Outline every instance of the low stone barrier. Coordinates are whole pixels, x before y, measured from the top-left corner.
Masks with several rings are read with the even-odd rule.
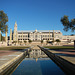
[[[0,66],[0,75],[8,75],[12,70],[13,69],[22,61],[31,49],[32,48],[28,48],[21,51],[23,52],[16,57],[12,59],[6,63],[4,65]]]
[[[75,64],[73,64],[70,62],[64,59],[59,56],[52,53],[53,52],[47,51],[50,49],[38,46],[46,55],[47,53],[47,56],[53,60],[65,73],[69,75],[73,75],[72,74],[74,75],[75,73]]]

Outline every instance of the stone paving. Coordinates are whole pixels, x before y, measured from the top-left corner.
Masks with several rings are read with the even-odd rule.
[[[38,49],[36,50],[41,49],[39,47],[35,45],[34,47],[33,45],[33,49]]]
[[[10,51],[6,50],[8,51],[2,50],[0,50],[0,67],[8,62],[22,53],[21,51]]]
[[[7,51],[3,50],[0,50],[0,67],[4,64],[16,57],[22,53],[21,51],[13,51],[5,50]],[[75,64],[75,50],[58,50],[60,51],[54,50],[48,50],[51,52],[65,59],[74,64]],[[39,49],[39,47],[35,46],[34,49]]]
[[[59,51],[55,50],[48,50],[51,52],[55,54],[56,55],[60,56],[60,57],[65,59],[73,64],[75,64],[75,50],[57,50]]]

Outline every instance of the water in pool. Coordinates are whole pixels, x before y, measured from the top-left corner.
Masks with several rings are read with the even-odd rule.
[[[48,58],[46,54],[43,54],[45,53],[40,50],[31,50],[33,51],[29,52],[29,54],[22,62],[12,74],[13,75],[65,75],[63,71],[49,58]]]

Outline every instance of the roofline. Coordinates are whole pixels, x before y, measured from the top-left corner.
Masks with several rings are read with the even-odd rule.
[[[35,32],[35,30],[18,30],[20,31],[16,31],[19,32]],[[37,30],[37,32],[53,32],[53,30],[41,30]],[[59,30],[54,30],[56,32],[62,32]]]

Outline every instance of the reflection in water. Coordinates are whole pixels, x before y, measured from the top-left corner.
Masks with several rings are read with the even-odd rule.
[[[33,50],[30,52],[29,53],[28,57],[31,58],[44,58],[48,56],[42,51],[40,50]]]
[[[39,57],[40,58],[48,58],[48,57],[43,51],[39,50],[30,50],[32,51],[28,53],[30,54],[26,57],[29,58],[34,58],[36,61],[37,63]]]
[[[29,52],[28,56],[26,57],[18,67],[12,74],[13,75],[65,75],[63,71],[51,60],[50,61],[50,57],[49,59],[46,54],[40,50],[31,50],[33,51]],[[36,61],[35,62],[35,60],[36,60]]]

